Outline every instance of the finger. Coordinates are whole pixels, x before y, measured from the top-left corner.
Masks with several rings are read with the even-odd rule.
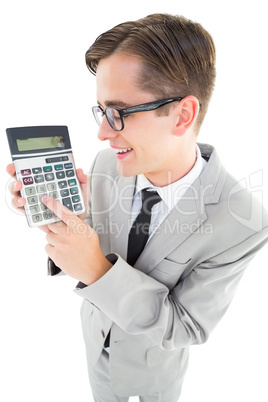
[[[66,232],[66,224],[63,222],[61,221],[53,223],[49,224],[48,223],[49,232],[55,234],[65,234]]]
[[[8,186],[10,193],[14,196],[18,196],[20,195],[20,191],[22,188],[22,182],[20,181],[11,181]]]
[[[84,173],[82,169],[77,169],[76,173],[79,181],[80,183],[81,189],[84,195],[88,196],[89,189],[90,177]]]
[[[55,257],[54,258],[55,247],[49,244],[48,243],[45,247],[45,250],[49,257],[54,261]]]
[[[23,205],[25,205],[26,201],[24,199],[20,200],[20,190],[21,190],[23,186],[21,181],[10,181],[8,188],[11,194],[16,198],[13,203],[14,206],[19,207]],[[15,168],[13,164],[9,164],[8,166],[7,164],[6,170],[10,175],[11,177],[16,178],[16,173]]]
[[[79,180],[83,196],[84,202],[87,209],[87,207],[89,199],[89,191],[90,177],[84,173],[82,169],[77,169],[76,173],[77,173],[78,180]]]
[[[58,235],[57,235],[51,231],[49,231],[46,236],[46,240],[48,244],[54,247],[55,247]],[[65,227],[66,229],[66,224]]]
[[[46,233],[50,233],[50,229],[49,229],[48,225],[44,225],[37,227],[44,232]]]
[[[16,172],[14,164],[8,164],[6,168],[7,173],[11,176],[14,177],[16,177]]]
[[[42,198],[42,202],[58,217],[68,226],[71,227],[76,225],[76,224],[81,222],[81,220],[66,207],[53,198],[46,195],[45,194]]]
[[[25,214],[25,212],[24,208],[23,208],[26,203],[26,200],[24,198],[20,197],[13,197],[12,201],[11,201],[13,206],[18,210],[24,214]]]
[[[22,208],[22,211],[24,214],[24,210],[22,207],[26,204],[26,199],[22,197],[21,196],[20,191],[22,188],[22,182],[18,181],[14,182],[9,183],[8,187],[10,192],[13,196],[12,201],[11,201],[13,206],[17,209],[18,209]]]
[[[81,184],[88,184],[89,176],[85,174],[84,175],[83,169],[79,168],[76,171],[77,176],[81,186]]]

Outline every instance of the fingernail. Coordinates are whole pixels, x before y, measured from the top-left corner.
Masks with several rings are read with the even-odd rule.
[[[22,198],[18,198],[17,202],[19,203],[17,204],[22,204],[23,202]]]
[[[49,196],[45,195],[42,197],[42,202],[47,202],[49,200]]]

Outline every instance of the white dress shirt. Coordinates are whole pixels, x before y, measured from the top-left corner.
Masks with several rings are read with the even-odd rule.
[[[202,157],[198,145],[196,145],[196,151],[197,157],[194,167],[183,177],[175,182],[163,187],[156,187],[142,174],[137,176],[135,193],[133,198],[130,227],[131,227],[142,207],[141,192],[142,189],[147,188],[152,191],[157,191],[162,200],[152,208],[152,213],[151,222],[149,230],[149,241],[152,235],[178,202],[199,176],[201,174],[207,163]]]

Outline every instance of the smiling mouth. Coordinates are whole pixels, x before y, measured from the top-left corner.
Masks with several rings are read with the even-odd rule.
[[[133,150],[131,149],[133,148],[127,148],[123,149],[115,149],[116,154],[122,154],[126,153]]]

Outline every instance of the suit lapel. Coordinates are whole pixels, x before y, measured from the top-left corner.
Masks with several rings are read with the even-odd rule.
[[[135,267],[136,268],[147,274],[169,254],[197,230],[202,223],[204,223],[207,218],[204,201],[200,195],[200,181],[198,178],[193,186],[188,189],[184,196],[173,209],[171,212],[158,228],[136,262]]]
[[[130,227],[130,223],[131,211],[132,203],[135,186],[136,177],[129,177],[118,176],[115,181],[113,188],[111,192],[111,205],[109,217],[110,221],[111,245],[111,250],[117,252],[122,258],[126,260],[127,256],[127,251],[128,235]]]

